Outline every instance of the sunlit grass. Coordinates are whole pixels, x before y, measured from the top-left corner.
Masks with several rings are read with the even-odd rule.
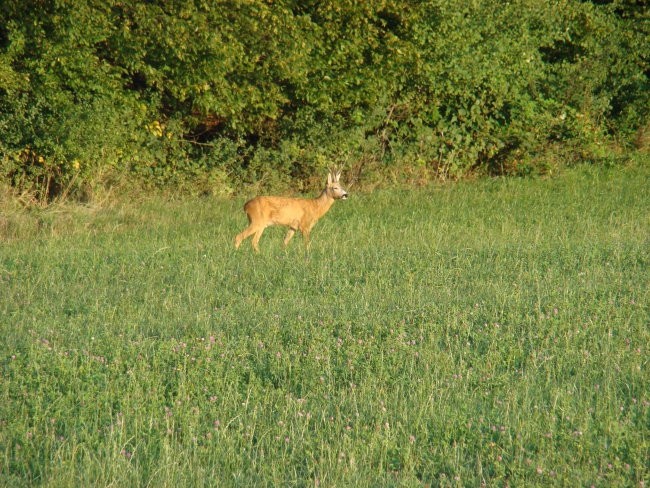
[[[0,481],[9,487],[39,483],[64,486],[203,485],[459,485],[636,485],[649,478],[650,402],[647,371],[650,208],[647,166],[604,171],[582,168],[557,179],[466,182],[413,191],[397,190],[357,195],[334,206],[313,231],[311,251],[305,252],[299,237],[284,251],[281,229],[268,229],[261,241],[262,254],[254,256],[248,242],[235,252],[231,239],[247,224],[239,201],[148,201],[106,209],[64,209],[60,214],[44,212],[38,227],[26,216],[0,246],[0,324],[3,340],[0,415]]]

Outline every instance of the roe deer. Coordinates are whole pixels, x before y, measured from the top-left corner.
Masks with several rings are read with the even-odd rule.
[[[349,194],[340,186],[339,181],[341,171],[336,172],[331,169],[328,175],[326,187],[318,197],[311,199],[290,198],[271,196],[259,196],[248,201],[244,206],[249,222],[249,226],[235,237],[235,247],[239,248],[242,241],[253,235],[252,246],[255,251],[259,252],[259,240],[265,228],[274,225],[280,225],[290,227],[284,240],[285,248],[297,230],[301,231],[306,246],[309,247],[310,232],[319,219],[326,213],[337,199],[346,199]]]

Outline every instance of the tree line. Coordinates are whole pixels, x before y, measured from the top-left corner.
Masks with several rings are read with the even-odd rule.
[[[650,110],[648,8],[643,0],[367,0],[2,0],[0,14],[0,181],[17,191],[32,192],[45,200],[65,194],[80,196],[122,180],[142,186],[183,188],[194,192],[231,193],[253,183],[269,187],[305,188],[331,164],[343,165],[357,181],[374,182],[397,178],[457,178],[472,172],[527,175],[548,172],[556,164],[601,159],[613,144],[626,150],[647,130]]]

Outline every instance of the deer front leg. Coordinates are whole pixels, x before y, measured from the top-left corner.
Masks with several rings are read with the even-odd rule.
[[[310,247],[310,237],[311,227],[301,228],[301,233],[302,233],[305,246],[308,250]]]
[[[286,247],[289,243],[290,241],[293,237],[296,231],[294,228],[290,228],[287,233],[284,240],[284,246]]]

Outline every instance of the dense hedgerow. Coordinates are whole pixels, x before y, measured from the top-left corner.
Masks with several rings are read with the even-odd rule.
[[[0,7],[0,176],[6,185],[45,198],[71,194],[82,195],[119,178],[141,184],[190,188],[194,192],[231,192],[253,181],[265,186],[308,185],[312,177],[332,162],[347,166],[358,181],[373,181],[408,174],[424,177],[457,177],[478,169],[498,173],[546,172],[560,158],[569,161],[602,158],[604,145],[613,140],[623,147],[648,128],[649,95],[648,70],[648,7],[632,0],[586,1],[487,0],[482,2],[377,0],[369,2],[246,1],[57,1],[7,0]]]

